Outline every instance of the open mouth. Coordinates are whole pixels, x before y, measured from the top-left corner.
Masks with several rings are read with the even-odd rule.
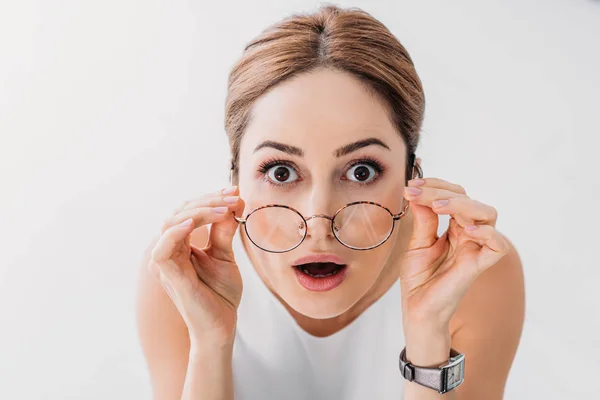
[[[339,264],[331,262],[313,262],[293,266],[297,269],[302,273],[314,278],[323,278],[335,275],[341,271],[347,266],[344,264]]]

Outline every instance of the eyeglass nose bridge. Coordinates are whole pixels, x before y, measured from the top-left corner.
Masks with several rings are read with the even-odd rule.
[[[334,225],[334,217],[331,217],[327,215],[323,214],[315,214],[315,215],[305,218],[303,216],[303,218],[305,222],[307,231],[308,231],[308,224],[307,226],[308,221],[314,218],[323,218],[329,220],[331,223],[331,228],[335,231],[339,231],[339,227]]]
[[[315,218],[323,218],[327,219],[331,221],[333,221],[333,218],[328,216],[324,214],[317,214],[304,219],[307,222],[312,219]]]

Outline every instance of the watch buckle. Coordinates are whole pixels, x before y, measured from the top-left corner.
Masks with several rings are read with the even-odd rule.
[[[404,376],[407,380],[412,382],[414,379],[414,371],[413,367],[409,364],[406,364],[404,367]]]

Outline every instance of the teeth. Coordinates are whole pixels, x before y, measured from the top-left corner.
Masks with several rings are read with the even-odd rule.
[[[313,277],[320,278],[321,278],[337,274],[341,269],[338,269],[332,272],[327,274],[323,274],[315,275],[308,272],[305,267],[300,267],[301,271],[306,274]]]

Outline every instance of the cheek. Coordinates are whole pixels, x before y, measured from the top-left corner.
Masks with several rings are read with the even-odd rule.
[[[258,179],[252,179],[245,175],[240,177],[239,184],[240,195],[245,203],[245,212],[248,213],[254,209],[274,202],[270,201],[269,200],[268,190],[265,189],[266,184]]]
[[[246,203],[246,206],[248,210],[269,204],[279,204],[290,205],[303,195],[299,188],[281,188],[273,186],[261,178],[248,173],[240,176],[239,186],[241,195]]]
[[[261,267],[263,274],[267,275],[271,280],[275,279],[279,279],[284,276],[288,269],[290,269],[291,262],[284,257],[284,253],[280,254],[263,252],[261,251],[262,254],[259,254],[258,261]]]
[[[398,237],[399,230],[397,225],[388,240],[377,248],[360,252],[361,254],[353,260],[354,268],[357,272],[359,274],[364,277],[375,277],[381,274],[390,268],[392,263],[396,260],[399,253],[397,252],[398,244]]]
[[[375,249],[363,251],[365,254],[356,259],[353,263],[353,270],[364,276],[378,275],[384,268],[389,251],[385,243],[384,244]]]
[[[394,184],[388,192],[383,194],[382,197],[384,202],[393,214],[401,213],[403,207],[403,203],[406,204],[403,200],[403,194],[404,184]],[[397,225],[399,221],[396,221],[396,225]]]

